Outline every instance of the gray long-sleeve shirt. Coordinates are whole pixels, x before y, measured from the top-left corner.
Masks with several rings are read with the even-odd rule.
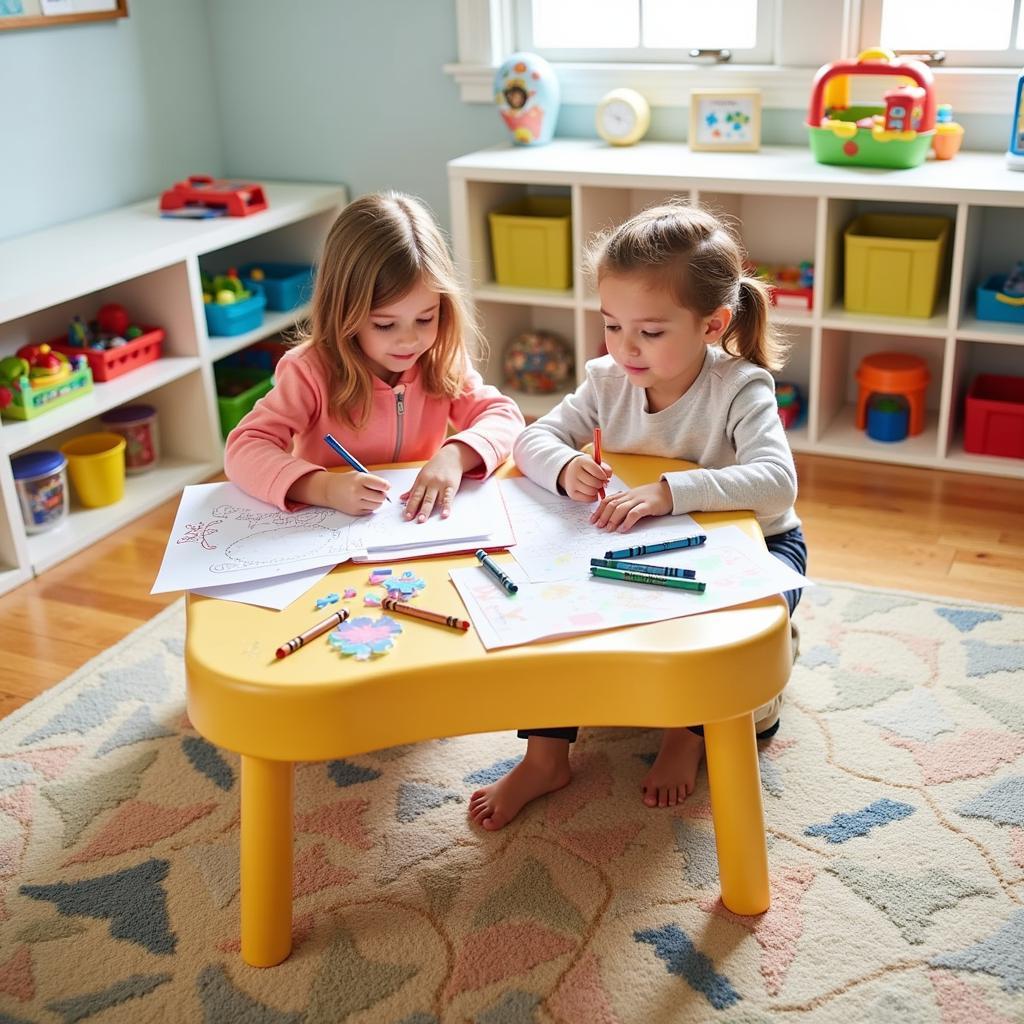
[[[559,405],[520,434],[513,451],[514,462],[528,478],[558,494],[557,478],[562,468],[593,438],[593,428],[600,425],[606,450],[674,458],[698,463],[701,469],[662,474],[672,493],[673,514],[705,511],[752,510],[766,536],[778,535],[801,524],[794,508],[798,482],[791,452],[777,409],[773,378],[767,370],[708,346],[701,372],[686,393],[669,408],[653,413],[648,410],[645,390],[631,384],[609,355],[587,362],[585,381]]]

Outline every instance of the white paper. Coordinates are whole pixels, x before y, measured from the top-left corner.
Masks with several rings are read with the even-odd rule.
[[[409,555],[428,545],[456,541],[487,541],[499,507],[504,509],[496,481],[472,482],[457,497],[448,520],[434,515],[423,524],[406,521],[398,496],[410,488],[418,470],[382,470],[379,475],[390,481],[392,500],[370,516],[355,517],[330,509],[311,507],[290,514],[249,496],[229,482],[185,487],[153,593],[196,589],[255,580],[268,580],[319,567],[336,565],[359,553],[367,553],[376,560],[378,548]]]
[[[517,542],[512,554],[528,579],[533,582],[554,581],[579,576],[578,567],[582,565],[586,576],[590,557],[602,557],[606,551],[679,539],[704,532],[690,515],[669,516],[643,519],[626,534],[609,533],[588,522],[596,506],[553,494],[524,477],[504,481],[503,492]],[[630,489],[620,478],[613,476],[605,493]]]
[[[192,590],[191,592],[204,596],[278,610],[282,610],[298,599],[332,571],[333,566],[325,566],[303,572],[268,580],[260,580]]]
[[[552,582],[517,582],[520,590],[511,599],[484,568],[454,569],[450,574],[484,646],[491,649],[626,626],[678,618],[737,605],[812,584],[733,525],[708,531],[705,546],[663,553],[636,560],[695,569],[697,578],[708,585],[704,594],[661,587],[589,577],[589,559],[573,567],[573,578]]]

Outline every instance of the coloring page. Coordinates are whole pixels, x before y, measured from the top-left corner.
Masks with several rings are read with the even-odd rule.
[[[662,565],[673,564],[695,569],[697,579],[708,584],[703,594],[616,580],[574,577],[560,581],[524,582],[517,580],[519,592],[511,599],[484,568],[463,568],[450,573],[485,648],[492,649],[637,624],[667,620],[732,606],[812,584],[809,580],[780,562],[736,526],[708,530],[706,545],[682,551],[660,553],[640,560]]]
[[[517,542],[512,554],[530,582],[540,582],[582,577],[589,577],[589,558],[605,556],[605,551],[678,539],[703,532],[690,515],[668,516],[643,519],[626,534],[607,533],[588,522],[597,505],[578,502],[551,493],[525,478],[515,478],[503,482],[503,491]],[[629,489],[622,480],[613,476],[606,493]]]

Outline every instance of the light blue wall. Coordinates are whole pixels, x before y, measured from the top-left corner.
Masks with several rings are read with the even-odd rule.
[[[175,180],[190,173],[223,173],[223,159],[214,87],[206,0],[130,0],[128,19],[0,33],[0,175],[0,238],[11,237],[153,195]]]

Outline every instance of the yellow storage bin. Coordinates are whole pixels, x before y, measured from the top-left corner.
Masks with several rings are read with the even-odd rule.
[[[495,275],[497,284],[516,287],[566,290],[572,288],[571,203],[570,198],[530,196],[490,213],[489,217]]]
[[[928,317],[932,315],[943,275],[945,253],[950,225],[949,218],[915,215],[865,214],[852,221],[845,230],[845,308],[850,311],[905,316]]]

